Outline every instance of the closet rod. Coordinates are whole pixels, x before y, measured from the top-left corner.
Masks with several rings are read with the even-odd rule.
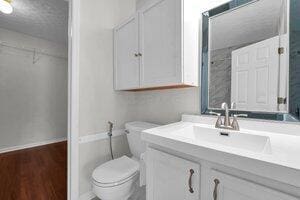
[[[59,58],[63,59],[67,59],[68,58],[64,56],[60,56],[48,53],[41,51],[39,51],[33,48],[29,48],[22,46],[24,47],[14,46],[16,45],[11,45],[5,42],[1,41],[0,40],[0,45],[6,47],[22,50],[29,52],[40,54],[46,55],[47,56]]]

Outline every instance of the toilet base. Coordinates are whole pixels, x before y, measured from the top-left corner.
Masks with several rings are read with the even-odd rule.
[[[93,191],[96,196],[102,200],[128,200],[128,198],[132,196],[132,195],[136,189],[136,185],[138,178],[138,174],[137,174],[131,179],[124,183],[119,185],[108,187],[104,187],[94,182],[93,183]]]

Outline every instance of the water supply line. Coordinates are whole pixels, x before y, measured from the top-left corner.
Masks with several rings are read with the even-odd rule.
[[[109,125],[109,130],[108,134],[109,138],[110,152],[112,160],[114,159],[112,147],[112,135],[113,123],[109,121],[108,123]]]

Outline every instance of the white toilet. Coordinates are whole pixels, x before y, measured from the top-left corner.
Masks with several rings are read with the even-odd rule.
[[[145,144],[141,139],[141,131],[159,126],[157,125],[144,122],[130,122],[125,125],[128,139],[129,147],[133,155],[132,159],[126,156],[113,160],[107,162],[101,165],[95,169],[92,175],[93,192],[96,196],[102,200],[126,200],[132,195],[136,188],[139,177],[140,162],[139,162],[141,154],[145,152],[146,148]]]

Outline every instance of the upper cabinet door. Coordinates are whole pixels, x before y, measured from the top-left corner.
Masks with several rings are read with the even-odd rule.
[[[150,148],[148,148],[147,151],[147,191],[147,200],[199,200],[200,196],[200,168],[199,164],[190,161],[158,151]]]
[[[182,41],[181,36],[181,22],[182,24],[181,0],[156,0],[150,5],[140,10],[140,36],[141,68],[141,87],[147,87],[170,86],[182,83],[181,44]]]
[[[210,186],[210,192],[209,197],[206,198],[209,200],[300,200],[297,198],[283,193],[255,183],[248,181],[213,170],[211,175]]]
[[[139,75],[140,77],[139,60],[139,53],[138,20],[138,15],[135,15],[128,20],[122,24],[115,28],[114,39],[114,64],[115,68],[114,70],[115,90],[121,90],[134,89],[139,88],[140,84]]]

